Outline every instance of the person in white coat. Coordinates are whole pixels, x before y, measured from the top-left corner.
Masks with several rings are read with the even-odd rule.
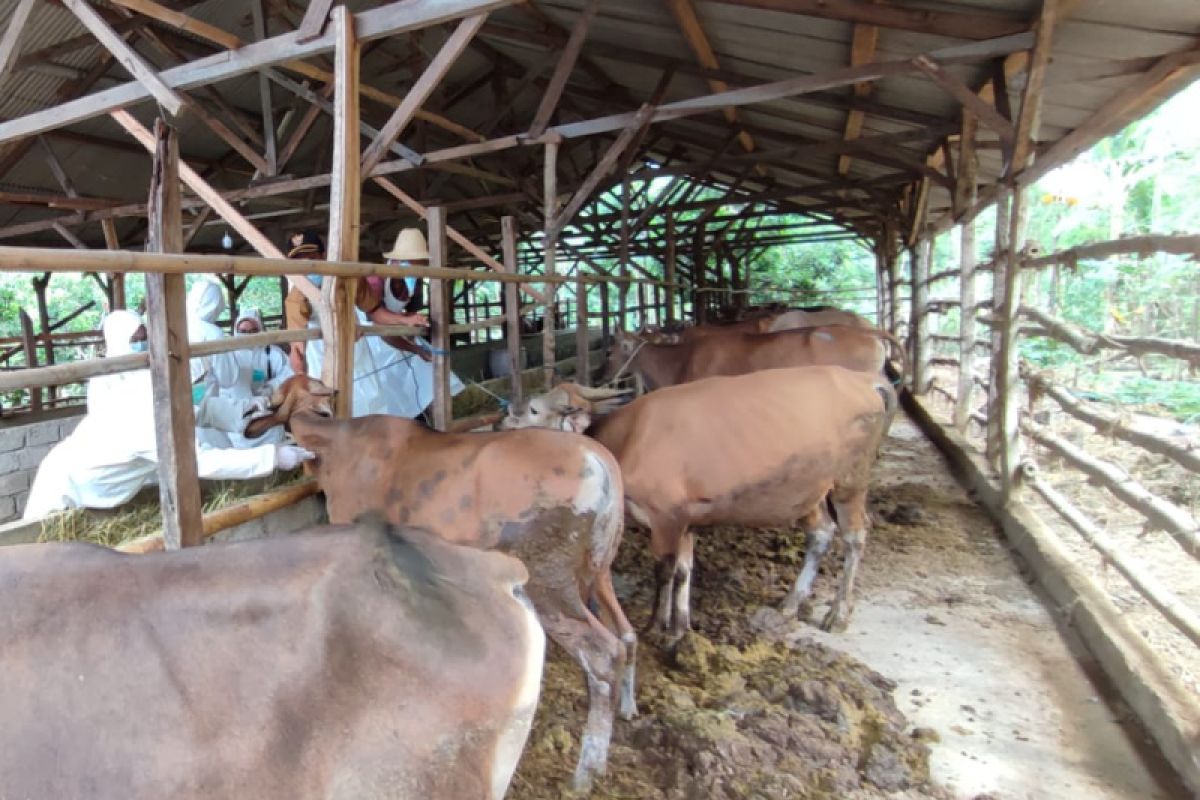
[[[203,274],[189,291],[186,303],[187,324],[189,341],[195,343],[221,340],[228,337],[215,322],[226,307],[223,285],[213,276]],[[232,387],[238,380],[238,365],[232,353],[221,353],[191,359],[190,365],[193,384],[203,378],[203,395],[207,397],[219,395],[222,387]],[[233,448],[234,443],[229,435],[219,428],[203,425],[198,417],[197,422],[197,436],[202,444],[216,448]]]
[[[230,355],[237,366],[237,378],[232,386],[220,386],[220,396],[237,400],[248,401],[258,397],[268,397],[288,378],[294,374],[287,357],[281,349],[273,344],[234,351]],[[264,332],[264,325],[261,313],[257,308],[248,307],[240,311],[234,326],[234,337],[241,337]],[[286,434],[282,426],[271,429],[259,439],[248,439],[238,433],[229,433],[228,437],[233,447],[244,448],[283,442]]]
[[[111,508],[127,502],[155,478],[157,469],[153,391],[148,369],[94,377],[88,382],[87,413],[74,432],[51,450],[40,465],[22,516],[33,521],[54,512],[78,507]],[[242,479],[263,477],[275,469],[293,469],[313,454],[294,445],[268,445],[245,450],[211,448],[197,443],[198,477],[209,479]],[[108,358],[145,350],[146,334],[139,316],[119,309],[108,315],[102,326]],[[195,410],[199,423],[240,433],[246,421],[246,413],[262,409],[262,402],[242,402],[214,395],[201,397]],[[206,376],[202,372],[195,383],[202,387]]]

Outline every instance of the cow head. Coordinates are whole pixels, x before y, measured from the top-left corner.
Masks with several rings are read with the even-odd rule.
[[[335,394],[334,390],[317,380],[302,374],[297,374],[283,382],[272,394],[269,413],[251,420],[247,425],[244,434],[248,438],[258,438],[268,430],[278,425],[288,425],[294,415],[303,412],[308,412],[324,417],[332,417],[330,398]]]
[[[611,383],[618,378],[628,374],[628,368],[640,349],[650,342],[645,338],[636,333],[627,332],[618,327],[613,334],[612,340],[607,352],[605,374],[602,382]]]
[[[534,427],[539,427],[581,433],[587,430],[594,418],[607,414],[628,401],[631,391],[584,387],[573,383],[562,383],[547,393],[534,396],[510,406],[508,413],[495,427],[499,430],[507,430]]]

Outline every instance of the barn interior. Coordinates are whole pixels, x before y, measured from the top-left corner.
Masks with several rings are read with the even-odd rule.
[[[262,345],[320,338],[331,351],[323,377],[334,388],[350,385],[356,337],[414,332],[360,324],[353,313],[353,282],[369,275],[400,276],[382,257],[401,228],[422,227],[430,243],[429,265],[411,272],[429,279],[436,395],[432,424],[442,430],[470,430],[496,417],[454,410],[448,378],[478,331],[503,331],[508,371],[488,387],[510,402],[565,373],[587,385],[614,329],[715,321],[744,310],[754,289],[748,265],[762,251],[786,245],[852,240],[875,254],[875,326],[903,338],[907,347],[904,401],[913,423],[940,451],[1041,583],[1040,603],[1077,608],[1070,647],[1141,727],[1112,733],[1113,761],[1149,778],[1115,789],[1067,782],[1060,790],[1165,797],[1200,791],[1200,707],[1195,696],[1172,685],[1152,652],[1059,556],[1021,501],[1038,489],[1020,445],[1025,385],[1017,360],[1023,278],[1035,270],[1117,252],[1200,253],[1197,237],[1170,234],[1046,255],[1026,246],[1029,189],[1037,180],[1160,105],[1200,75],[1200,6],[1192,0],[1132,4],[1100,0],[653,0],[309,0],[0,0],[0,266],[4,272],[30,273],[41,305],[8,348],[28,354],[22,368],[0,372],[0,390],[29,392],[13,424],[80,403],[77,388],[91,376],[149,366],[171,390],[156,402],[166,446],[184,466],[160,475],[160,484],[187,501],[163,509],[158,547],[193,546],[221,530],[294,507],[317,492],[310,480],[233,508],[202,515],[194,465],[187,469],[186,336],[181,310],[185,274],[218,274],[235,304],[249,280],[302,284],[322,323],[316,330],[262,333]],[[126,307],[125,274],[146,273],[151,355],[55,363],[57,321],[49,317],[44,294],[54,273],[93,273],[108,309]],[[943,415],[928,396],[937,362],[927,320],[948,304],[987,312],[990,328],[965,313],[953,353],[958,392]],[[302,271],[284,258],[288,235],[308,227],[328,236],[328,259]],[[570,767],[552,727],[570,715],[570,696],[538,737],[533,763]],[[932,241],[947,235],[961,240],[961,263],[947,276],[930,273]],[[1194,554],[1195,521],[1155,507],[1156,521]],[[1120,343],[1196,362],[1196,343]],[[670,798],[698,789],[665,769],[655,790]],[[1097,776],[1103,757],[1074,741],[1061,759],[1081,758]],[[647,792],[619,765],[612,791]],[[994,215],[995,242],[977,242],[975,222]],[[945,277],[958,282],[957,296],[935,298],[930,286]],[[1039,319],[1040,331],[1078,341],[1078,333]],[[717,671],[711,653],[691,661],[691,672]],[[526,784],[514,796],[552,796],[547,786]],[[1085,669],[1067,695],[1085,704]],[[535,339],[520,324],[528,313],[543,321]],[[1196,642],[1195,611],[1183,612],[1181,624]],[[982,435],[981,453],[962,435],[974,424]],[[1066,625],[1046,617],[1034,626],[1048,635]],[[731,784],[709,796],[756,796]],[[763,796],[784,797],[796,787],[770,785]],[[761,630],[795,640],[768,618]],[[897,478],[890,509],[910,488]],[[318,291],[305,275],[334,276]],[[622,741],[634,765],[638,739]],[[971,736],[941,733],[956,746]],[[960,763],[960,786],[975,786]],[[902,623],[877,616],[879,630]],[[1144,734],[1154,747],[1127,745]],[[862,646],[854,654],[880,668]]]

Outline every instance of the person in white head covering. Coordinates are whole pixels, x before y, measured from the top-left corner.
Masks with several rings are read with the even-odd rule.
[[[72,434],[53,448],[40,465],[22,515],[25,520],[39,519],[51,513],[76,507],[111,508],[127,502],[155,478],[157,470],[157,447],[155,438],[153,390],[148,369],[94,377],[88,383],[87,414]],[[263,477],[275,469],[292,469],[313,455],[295,445],[269,445],[243,450],[209,448],[197,442],[198,477],[209,479],[233,479]],[[116,357],[144,350],[146,331],[139,316],[123,309],[110,313],[102,325],[107,357]],[[240,433],[247,421],[246,412],[262,408],[262,403],[241,402],[215,396],[197,399],[197,422],[209,426],[221,426]],[[198,383],[202,383],[206,374],[201,372]]]
[[[267,397],[287,379],[294,374],[288,359],[282,350],[273,344],[234,351],[230,354],[238,368],[237,379],[233,386],[220,386],[220,396],[237,400],[250,401],[258,397]],[[235,338],[263,332],[264,326],[261,312],[256,308],[248,307],[240,311],[234,326]],[[248,439],[239,433],[229,433],[228,438],[233,447],[242,448],[282,442],[286,434],[282,426],[271,429],[259,439]]]

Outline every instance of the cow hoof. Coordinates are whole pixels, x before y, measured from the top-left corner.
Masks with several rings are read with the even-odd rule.
[[[628,704],[622,703],[618,712],[621,719],[625,721],[631,721],[637,718],[639,714],[636,703]]]
[[[837,612],[836,610],[830,610],[823,619],[821,623],[820,628],[826,632],[841,633],[845,631],[848,625],[848,620],[846,616]]]
[[[795,618],[802,620],[807,620],[812,616],[813,610],[811,602],[807,600],[801,601],[785,601],[780,607],[780,613],[784,616],[790,619]]]

